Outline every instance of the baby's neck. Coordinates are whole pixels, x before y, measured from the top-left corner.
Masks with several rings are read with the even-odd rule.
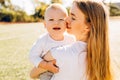
[[[64,35],[51,35],[53,36],[50,35],[51,38],[56,41],[60,41],[64,40]]]

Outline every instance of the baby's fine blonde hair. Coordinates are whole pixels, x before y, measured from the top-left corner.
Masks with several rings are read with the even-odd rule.
[[[57,10],[61,10],[67,17],[68,15],[68,13],[66,8],[60,4],[58,3],[55,3],[51,4],[47,7],[45,11],[45,15],[44,16],[46,17],[47,11],[51,10],[49,9]],[[54,15],[54,12],[53,13]]]

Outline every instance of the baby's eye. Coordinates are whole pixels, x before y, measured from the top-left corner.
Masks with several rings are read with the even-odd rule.
[[[59,21],[64,21],[64,19],[59,19]]]
[[[49,21],[54,21],[54,19],[49,19]]]

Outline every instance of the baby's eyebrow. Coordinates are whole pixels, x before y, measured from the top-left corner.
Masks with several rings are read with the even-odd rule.
[[[52,19],[54,18],[49,18],[49,20]]]
[[[48,20],[55,20],[53,18],[49,18]]]

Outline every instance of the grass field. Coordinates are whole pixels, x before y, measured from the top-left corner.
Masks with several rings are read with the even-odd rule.
[[[110,22],[109,26],[110,24],[109,31],[110,39],[110,43],[111,57],[112,61],[111,59],[112,63],[113,61],[112,65],[114,69],[114,74],[116,75],[116,79],[114,80],[120,80],[120,17],[119,19],[113,18],[111,20],[110,18]]]
[[[29,77],[29,72],[32,66],[29,62],[28,58],[28,54],[31,47],[33,43],[34,42],[35,42],[39,35],[43,33],[44,31],[45,33],[45,31],[42,24],[40,23],[31,23],[27,24],[1,24],[0,27],[0,80],[32,80]]]
[[[21,24],[23,23],[17,24],[2,24],[4,23],[0,24],[0,80],[33,80],[29,78],[29,73],[30,69],[34,66],[29,62],[28,57],[29,51],[31,48],[33,43],[36,41],[40,34],[44,33],[45,31],[45,30],[42,23],[29,23]],[[120,76],[119,78],[120,72],[120,22],[119,24],[120,20],[118,19],[114,19],[110,20],[110,36],[111,56],[113,63],[115,71],[116,76],[116,80],[120,80]]]

